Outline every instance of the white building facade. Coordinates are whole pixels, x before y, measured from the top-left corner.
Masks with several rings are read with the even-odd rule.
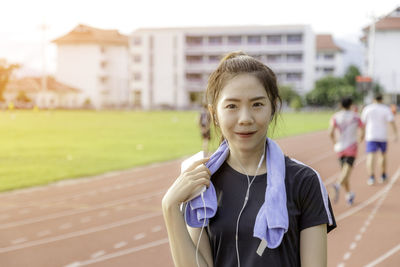
[[[79,25],[68,34],[53,41],[58,47],[56,79],[61,82],[81,90],[79,97],[80,106],[89,105],[95,108],[120,107],[127,106],[130,92],[129,87],[129,60],[128,37],[120,34],[115,30],[103,30],[83,25]]]
[[[173,28],[139,29],[132,33],[130,40],[131,66],[131,94],[129,100],[132,106],[148,109],[162,107],[167,107],[183,109],[199,105],[203,99],[209,75],[217,66],[221,58],[229,52],[241,50],[252,56],[257,58],[270,67],[277,74],[279,85],[289,85],[298,92],[303,94],[313,88],[315,79],[315,60],[316,54],[315,43],[315,36],[309,25],[293,25],[291,26],[250,26],[228,27],[186,28]]]
[[[393,102],[400,103],[400,6],[386,16],[381,18],[376,21],[375,25],[371,25],[363,29],[365,35],[362,40],[366,48],[366,52],[364,57],[365,63],[363,72],[372,78],[373,82],[378,82],[384,89],[385,94],[391,97]]]
[[[317,80],[321,78],[329,75],[338,77],[343,75],[345,71],[344,69],[343,56],[343,51],[340,47],[336,45],[331,34],[317,34],[316,37],[316,50],[315,73],[315,79]]]

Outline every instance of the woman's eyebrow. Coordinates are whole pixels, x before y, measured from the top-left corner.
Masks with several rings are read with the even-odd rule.
[[[239,102],[242,100],[235,98],[227,98],[222,101]],[[266,99],[266,97],[264,96],[259,96],[257,97],[251,98],[250,101],[253,101]]]

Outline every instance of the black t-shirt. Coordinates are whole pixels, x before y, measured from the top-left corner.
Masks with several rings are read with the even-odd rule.
[[[268,174],[258,175],[251,186],[248,203],[241,216],[239,227],[238,243],[241,267],[271,266],[278,267],[282,266],[293,267],[300,266],[300,231],[306,228],[322,224],[328,224],[327,231],[334,229],[336,225],[330,203],[329,208],[332,215],[333,224],[329,225],[328,216],[323,201],[319,179],[315,171],[307,166],[298,163],[285,156],[286,166],[286,174],[285,181],[289,222],[289,228],[284,236],[281,245],[275,249],[266,248],[261,257],[256,252],[261,240],[253,236],[254,223],[259,210],[264,202]],[[225,162],[211,178],[216,190],[218,202],[218,207],[216,215],[210,221],[207,229],[214,261],[214,266],[219,267],[237,266],[236,248],[235,241],[236,224],[238,216],[243,204],[248,184],[246,175],[236,171]]]

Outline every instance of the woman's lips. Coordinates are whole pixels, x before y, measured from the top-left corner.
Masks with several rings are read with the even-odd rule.
[[[237,135],[243,138],[248,138],[255,134],[255,132],[239,132],[241,133],[236,133]]]

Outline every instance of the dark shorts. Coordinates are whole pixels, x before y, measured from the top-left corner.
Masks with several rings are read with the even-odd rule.
[[[382,153],[385,153],[387,149],[387,142],[381,142],[371,141],[367,141],[366,144],[366,151],[367,153],[374,152],[378,152],[376,151],[381,150]]]
[[[342,167],[344,164],[345,163],[350,164],[348,165],[353,166],[354,160],[355,162],[355,157],[349,156],[343,156],[339,158],[339,160]]]

